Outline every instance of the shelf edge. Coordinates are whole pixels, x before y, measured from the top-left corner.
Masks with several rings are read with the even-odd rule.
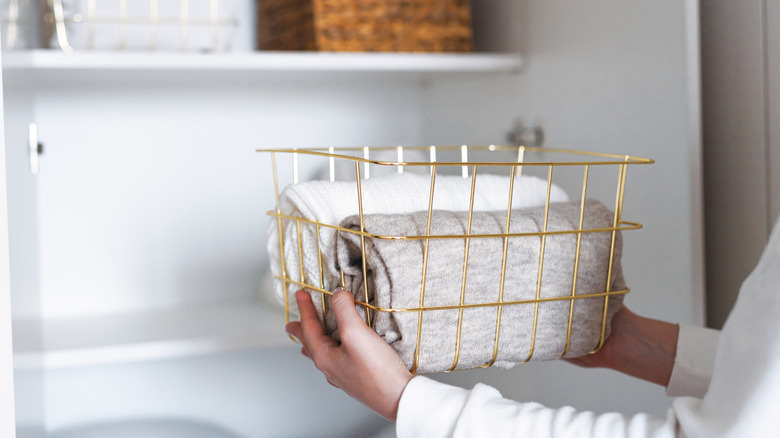
[[[14,355],[14,370],[51,370],[190,357],[212,354],[280,347],[292,344],[284,331],[284,316],[279,312],[275,312],[256,305],[247,306],[241,304],[220,306],[210,309],[199,308],[165,311],[156,311],[111,317],[84,318],[69,320],[29,320],[17,321],[15,327],[24,330],[35,330],[37,326],[43,329],[42,347],[17,345]],[[173,329],[159,332],[153,329],[139,329],[136,334],[133,326],[158,327],[159,323],[166,320],[172,321]],[[85,332],[115,332],[116,334],[91,338]],[[115,320],[121,320],[120,325],[111,325]]]
[[[523,64],[520,54],[508,53],[427,54],[415,53],[393,53],[257,52],[215,54],[157,53],[132,52],[66,53],[50,50],[22,51],[5,53],[3,66],[8,69],[46,71],[228,71],[283,72],[289,71],[308,72],[439,73],[466,73],[471,72],[494,73],[517,73]]]

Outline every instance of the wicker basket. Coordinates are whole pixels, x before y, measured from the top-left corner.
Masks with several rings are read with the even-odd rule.
[[[262,50],[374,51],[387,52],[467,52],[472,50],[472,37],[470,5],[468,0],[259,0],[258,11],[258,47]]]

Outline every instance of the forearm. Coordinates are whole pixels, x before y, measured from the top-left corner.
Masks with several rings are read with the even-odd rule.
[[[628,375],[664,386],[668,384],[674,366],[675,360],[679,326],[675,324],[639,316],[627,310],[618,313],[615,318],[623,319],[612,322],[620,325],[620,332],[615,336],[612,354],[607,365],[610,368]]]
[[[625,348],[625,353],[613,365],[613,369],[638,378],[664,386],[668,384],[674,365],[679,327],[675,324],[646,318],[638,317],[643,322],[634,324],[634,328],[624,335],[629,336],[630,348]]]
[[[568,360],[575,364],[586,367],[606,367],[624,373],[628,375],[664,386],[668,383],[674,366],[679,328],[678,325],[639,316],[624,307],[615,314],[612,323],[612,333],[601,350],[596,353]]]

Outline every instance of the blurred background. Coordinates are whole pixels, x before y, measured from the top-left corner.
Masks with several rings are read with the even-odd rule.
[[[623,268],[630,289],[625,304],[646,317],[720,328],[728,315],[741,282],[756,263],[780,207],[780,141],[777,137],[780,57],[778,1],[625,1],[435,0],[404,2],[228,0],[126,2],[119,0],[0,0],[5,161],[4,176],[8,239],[0,298],[12,306],[0,306],[3,387],[14,386],[13,408],[2,418],[19,437],[167,436],[207,437],[392,437],[394,426],[331,387],[284,333],[284,317],[269,281],[266,231],[275,200],[269,155],[255,152],[258,148],[353,146],[520,144],[648,157],[657,163],[629,168],[623,217],[644,224],[644,229],[624,234]],[[587,410],[664,415],[670,404],[662,388],[607,371],[581,369],[560,361],[520,365],[508,371],[490,369],[435,375],[436,379],[471,388],[478,381],[496,386],[508,398]],[[302,173],[311,176],[322,169],[302,162]]]

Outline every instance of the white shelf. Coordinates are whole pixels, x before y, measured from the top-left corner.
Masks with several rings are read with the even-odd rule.
[[[32,320],[14,321],[14,329],[34,334],[42,325],[43,334],[42,338],[43,348],[20,345],[15,346],[14,365],[17,370],[42,369],[57,369],[183,357],[224,352],[293,345],[284,331],[284,312],[264,310],[257,304],[221,304],[209,307],[188,308],[140,313],[53,320]]]
[[[517,73],[522,65],[520,55],[511,53],[424,54],[416,53],[341,53],[319,52],[253,52],[214,54],[165,53],[159,52],[93,52],[65,53],[54,50],[35,50],[31,51],[10,52],[3,55],[4,66],[9,69],[25,69],[53,71],[130,70],[155,71],[242,71],[265,72],[317,72],[436,73]]]

